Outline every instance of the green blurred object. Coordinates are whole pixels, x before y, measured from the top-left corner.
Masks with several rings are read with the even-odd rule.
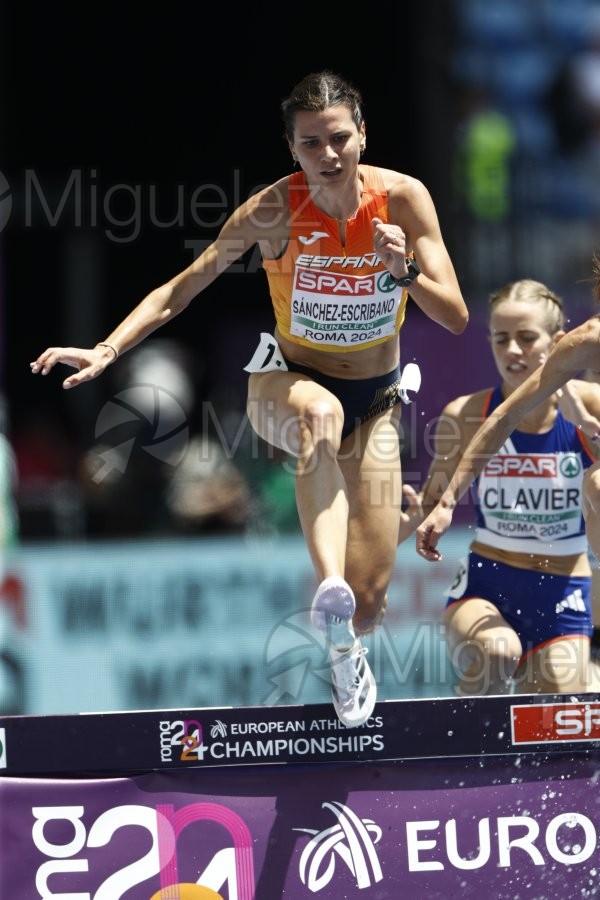
[[[265,515],[277,533],[287,533],[299,531],[299,522],[296,504],[295,489],[295,476],[282,464],[272,464],[265,472],[261,481],[261,494]]]
[[[501,113],[492,109],[484,109],[475,113],[465,126],[462,138],[458,148],[457,169],[458,186],[465,199],[469,212],[478,219],[490,222],[498,222],[506,219],[510,212],[511,158],[516,146],[516,134],[509,119]]]

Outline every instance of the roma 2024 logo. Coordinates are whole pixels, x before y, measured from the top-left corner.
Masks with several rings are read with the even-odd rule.
[[[255,884],[251,833],[243,820],[228,807],[209,802],[200,802],[187,805],[177,810],[169,803],[154,807],[132,804],[110,808],[100,814],[88,829],[84,823],[85,806],[32,807],[34,821],[32,836],[36,848],[47,858],[35,871],[35,884],[39,897],[60,899],[92,897],[96,900],[120,900],[134,886],[159,878],[160,888],[149,900],[217,900],[225,895],[219,892],[226,887],[228,896],[235,896],[240,900],[253,900]],[[229,832],[231,846],[218,850],[194,883],[180,882],[177,852],[177,842],[183,831],[198,820],[216,822]],[[93,880],[93,858],[99,853],[106,862],[106,853],[110,852],[112,861],[118,865],[123,830],[127,825],[145,829],[150,837],[150,849],[133,863],[129,860],[110,874],[97,888],[81,893],[81,883]],[[67,842],[57,842],[57,834],[69,834]],[[70,892],[61,886],[78,884],[77,890]],[[101,852],[110,845],[112,850]]]
[[[252,834],[244,821],[228,807],[211,802],[196,802],[175,810],[174,804],[166,803],[153,807],[135,804],[116,806],[105,810],[87,827],[85,805],[32,807],[33,821],[32,836],[35,847],[45,858],[35,873],[35,885],[39,896],[49,900],[88,897],[94,900],[121,900],[134,886],[149,884],[149,900],[219,900],[225,896],[239,900],[253,900],[255,892]],[[311,836],[300,855],[298,875],[303,884],[313,893],[321,891],[335,879],[338,862],[351,871],[359,889],[367,888],[382,880],[383,876],[375,846],[381,838],[381,829],[371,819],[361,818],[349,807],[338,801],[322,803],[322,808],[333,814],[334,824],[320,830],[305,828],[293,829]],[[194,854],[194,869],[198,858],[204,858],[203,871],[193,871],[194,882],[181,880],[177,849],[178,841],[189,826],[198,822],[218,823],[221,836],[212,846],[202,839],[202,853]],[[149,842],[138,831],[139,857],[131,862],[131,827],[144,830],[149,836]],[[189,875],[191,861],[185,858],[180,866]],[[111,874],[106,876],[106,860],[110,854]],[[104,880],[97,886],[97,871],[102,871]],[[222,845],[224,833],[228,836]]]
[[[198,763],[202,758],[203,731],[201,723],[196,720],[176,720],[174,721],[163,721],[159,722],[160,736],[160,754],[161,762],[183,761],[182,762]]]

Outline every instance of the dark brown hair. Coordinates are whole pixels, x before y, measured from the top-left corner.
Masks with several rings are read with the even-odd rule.
[[[285,137],[291,141],[294,137],[295,114],[299,111],[321,112],[334,106],[346,106],[350,111],[355,125],[359,130],[363,122],[362,105],[362,98],[359,91],[348,82],[340,76],[326,70],[318,73],[312,73],[304,77],[292,90],[290,94],[281,104],[284,125]]]

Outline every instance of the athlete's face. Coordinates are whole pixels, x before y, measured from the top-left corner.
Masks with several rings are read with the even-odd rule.
[[[310,184],[330,184],[343,183],[355,178],[364,136],[364,123],[359,132],[354,122],[350,110],[344,106],[336,106],[320,112],[299,111],[295,116],[294,140],[290,142],[290,149],[297,159]]]
[[[490,321],[490,337],[494,359],[498,370],[506,386],[513,389],[517,387],[534,371],[542,365],[553,346],[556,339],[547,329],[545,305],[513,300],[505,300],[497,305],[493,310]]]

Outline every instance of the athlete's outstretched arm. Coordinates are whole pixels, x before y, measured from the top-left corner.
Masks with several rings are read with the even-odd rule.
[[[235,211],[225,223],[218,236],[192,264],[165,283],[151,291],[104,340],[93,348],[63,347],[50,347],[43,351],[30,365],[33,374],[47,375],[58,362],[78,370],[63,381],[63,388],[68,389],[96,378],[121,354],[133,348],[151,334],[183,311],[195,297],[203,291],[238,258],[266,235],[277,203],[281,203],[281,191],[274,185],[253,196]]]
[[[436,545],[451,524],[454,509],[460,499],[483,468],[487,460],[498,451],[514,429],[527,414],[585,368],[596,368],[600,359],[600,324],[598,318],[594,318],[568,333],[555,347],[542,367],[533,372],[526,381],[510,395],[480,427],[466,449],[447,488],[434,509],[417,529],[416,538],[416,550],[424,558],[431,561],[442,559]]]
[[[408,508],[402,513],[398,539],[399,544],[407,539],[433,510],[450,482],[458,463],[472,438],[483,420],[483,411],[487,391],[479,391],[474,394],[457,397],[448,403],[437,418],[433,439],[432,457],[424,483],[419,494],[414,498],[407,493]]]

